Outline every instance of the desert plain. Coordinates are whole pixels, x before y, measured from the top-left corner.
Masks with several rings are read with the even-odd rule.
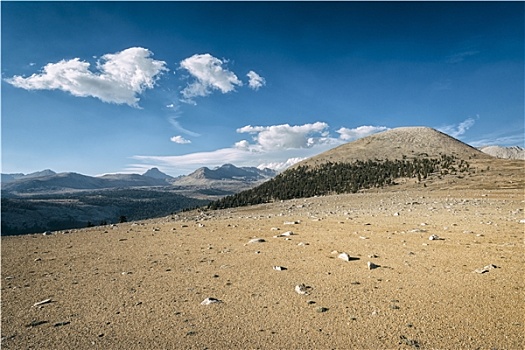
[[[349,194],[289,200],[255,206],[215,211],[199,210],[143,221],[34,235],[2,237],[1,305],[2,349],[523,349],[525,336],[524,263],[524,212],[523,161],[503,162],[501,167],[490,162],[493,170],[475,174],[467,179],[431,181],[423,185],[410,180],[395,186]],[[219,302],[202,305],[208,297]],[[347,253],[350,259],[340,259],[340,253]],[[378,266],[370,270],[368,262]]]

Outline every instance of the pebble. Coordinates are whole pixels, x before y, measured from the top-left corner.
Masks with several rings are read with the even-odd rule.
[[[479,268],[473,271],[476,273],[482,274],[488,272],[493,269],[498,268],[496,265],[490,264],[482,268]]]
[[[282,266],[273,266],[273,270],[279,271],[283,271],[288,269],[287,268]]]
[[[249,244],[256,243],[260,243],[267,242],[262,238],[255,238],[251,239],[248,243]]]
[[[444,240],[441,238],[437,235],[431,235],[429,238],[429,240]]]
[[[380,266],[373,263],[369,261],[368,263],[367,261],[368,269],[370,270],[375,269],[379,267],[380,267]]]
[[[222,303],[222,300],[216,299],[218,298],[209,297],[205,299],[201,302],[201,305],[208,305],[216,303]]]
[[[295,234],[291,231],[287,231],[283,233],[278,235],[272,236],[275,238],[284,237],[288,237],[292,235],[293,235]]]
[[[307,295],[308,295],[308,293],[311,288],[312,287],[307,286],[304,284],[300,284],[295,286],[295,290],[298,294]]]
[[[342,252],[344,253],[340,253],[338,256],[338,258],[343,260],[346,261],[350,261],[350,256],[346,253]]]
[[[298,221],[288,221],[283,223],[285,224],[283,225],[295,225],[301,223]]]
[[[45,299],[41,301],[37,302],[32,306],[35,307],[50,303],[52,302],[52,299],[48,298],[50,299]]]

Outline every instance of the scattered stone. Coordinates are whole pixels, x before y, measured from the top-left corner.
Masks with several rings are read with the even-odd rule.
[[[338,258],[343,260],[345,261],[349,261],[353,259],[348,255],[349,254],[343,252],[338,255]]]
[[[316,302],[312,300],[308,300],[307,303],[308,305],[312,305],[316,303]]]
[[[396,212],[392,215],[395,216],[399,216],[400,215],[399,212]]]
[[[488,272],[493,269],[498,268],[496,265],[490,264],[482,268],[479,268],[473,271],[476,273],[482,274]]]
[[[44,232],[43,233],[44,236],[52,235],[52,232],[50,231],[46,231]]]
[[[329,309],[325,307],[320,307],[315,310],[319,313],[323,313],[328,311]]]
[[[443,240],[445,239],[441,238],[437,235],[431,235],[429,238],[429,240]]]
[[[367,261],[368,269],[370,270],[375,269],[381,266],[376,264],[375,264],[369,261],[368,263]]]
[[[295,225],[301,223],[298,221],[288,221],[283,223],[285,224],[283,225]]]
[[[288,237],[292,235],[293,235],[295,234],[291,231],[287,231],[283,233],[272,237],[276,238],[283,237]]]
[[[257,243],[262,243],[267,241],[262,238],[254,238],[252,239],[248,242],[248,244]]]
[[[301,242],[297,244],[299,245],[297,246],[305,246],[310,244],[305,242]]]
[[[33,307],[37,307],[42,305],[47,304],[52,302],[52,299],[48,298],[50,299],[47,299],[37,302],[33,305]]]
[[[276,227],[272,227],[271,230],[272,231],[279,231],[280,229]]]
[[[521,223],[525,224],[525,219],[522,219],[518,222]]]
[[[295,291],[299,294],[304,295],[308,295],[310,290],[312,289],[311,287],[307,286],[304,284],[300,284],[295,286]]]
[[[222,303],[222,300],[217,299],[212,297],[209,297],[205,299],[201,302],[201,305],[208,305],[216,303]]]
[[[288,269],[287,268],[282,266],[273,266],[273,270],[279,271],[283,271]]]
[[[67,325],[71,324],[70,323],[69,321],[65,321],[63,322],[59,322],[54,324],[53,327],[59,327]]]

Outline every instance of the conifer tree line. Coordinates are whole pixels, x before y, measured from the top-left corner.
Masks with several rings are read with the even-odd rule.
[[[456,157],[442,154],[438,159],[421,158],[396,160],[376,160],[358,161],[351,163],[328,162],[314,167],[300,166],[286,171],[255,188],[232,195],[210,203],[208,208],[213,210],[267,203],[275,201],[326,195],[348,193],[355,193],[360,190],[395,185],[395,180],[401,178],[417,178],[420,182],[432,175],[454,174],[471,170],[469,163],[463,160],[458,163]]]

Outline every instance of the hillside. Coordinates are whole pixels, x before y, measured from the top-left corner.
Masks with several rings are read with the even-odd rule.
[[[441,186],[457,181],[465,183],[464,179],[480,176],[484,172],[490,170],[492,164],[503,168],[507,166],[514,170],[522,164],[502,163],[486,154],[447,135],[430,128],[420,127],[394,129],[346,144],[299,163],[272,179],[254,188],[218,200],[209,204],[210,209],[219,209],[273,202],[279,200],[356,192],[405,184],[409,184],[414,187]],[[517,183],[524,183],[519,178]]]
[[[406,158],[411,159],[419,157],[434,158],[438,158],[442,154],[453,156],[459,159],[489,159],[490,156],[448,135],[428,127],[400,127],[372,135],[340,146],[316,156],[310,158],[296,164],[294,167],[305,166],[314,166],[328,162],[334,162],[351,163],[357,160],[365,161],[374,159],[383,160],[387,159],[392,160]]]

